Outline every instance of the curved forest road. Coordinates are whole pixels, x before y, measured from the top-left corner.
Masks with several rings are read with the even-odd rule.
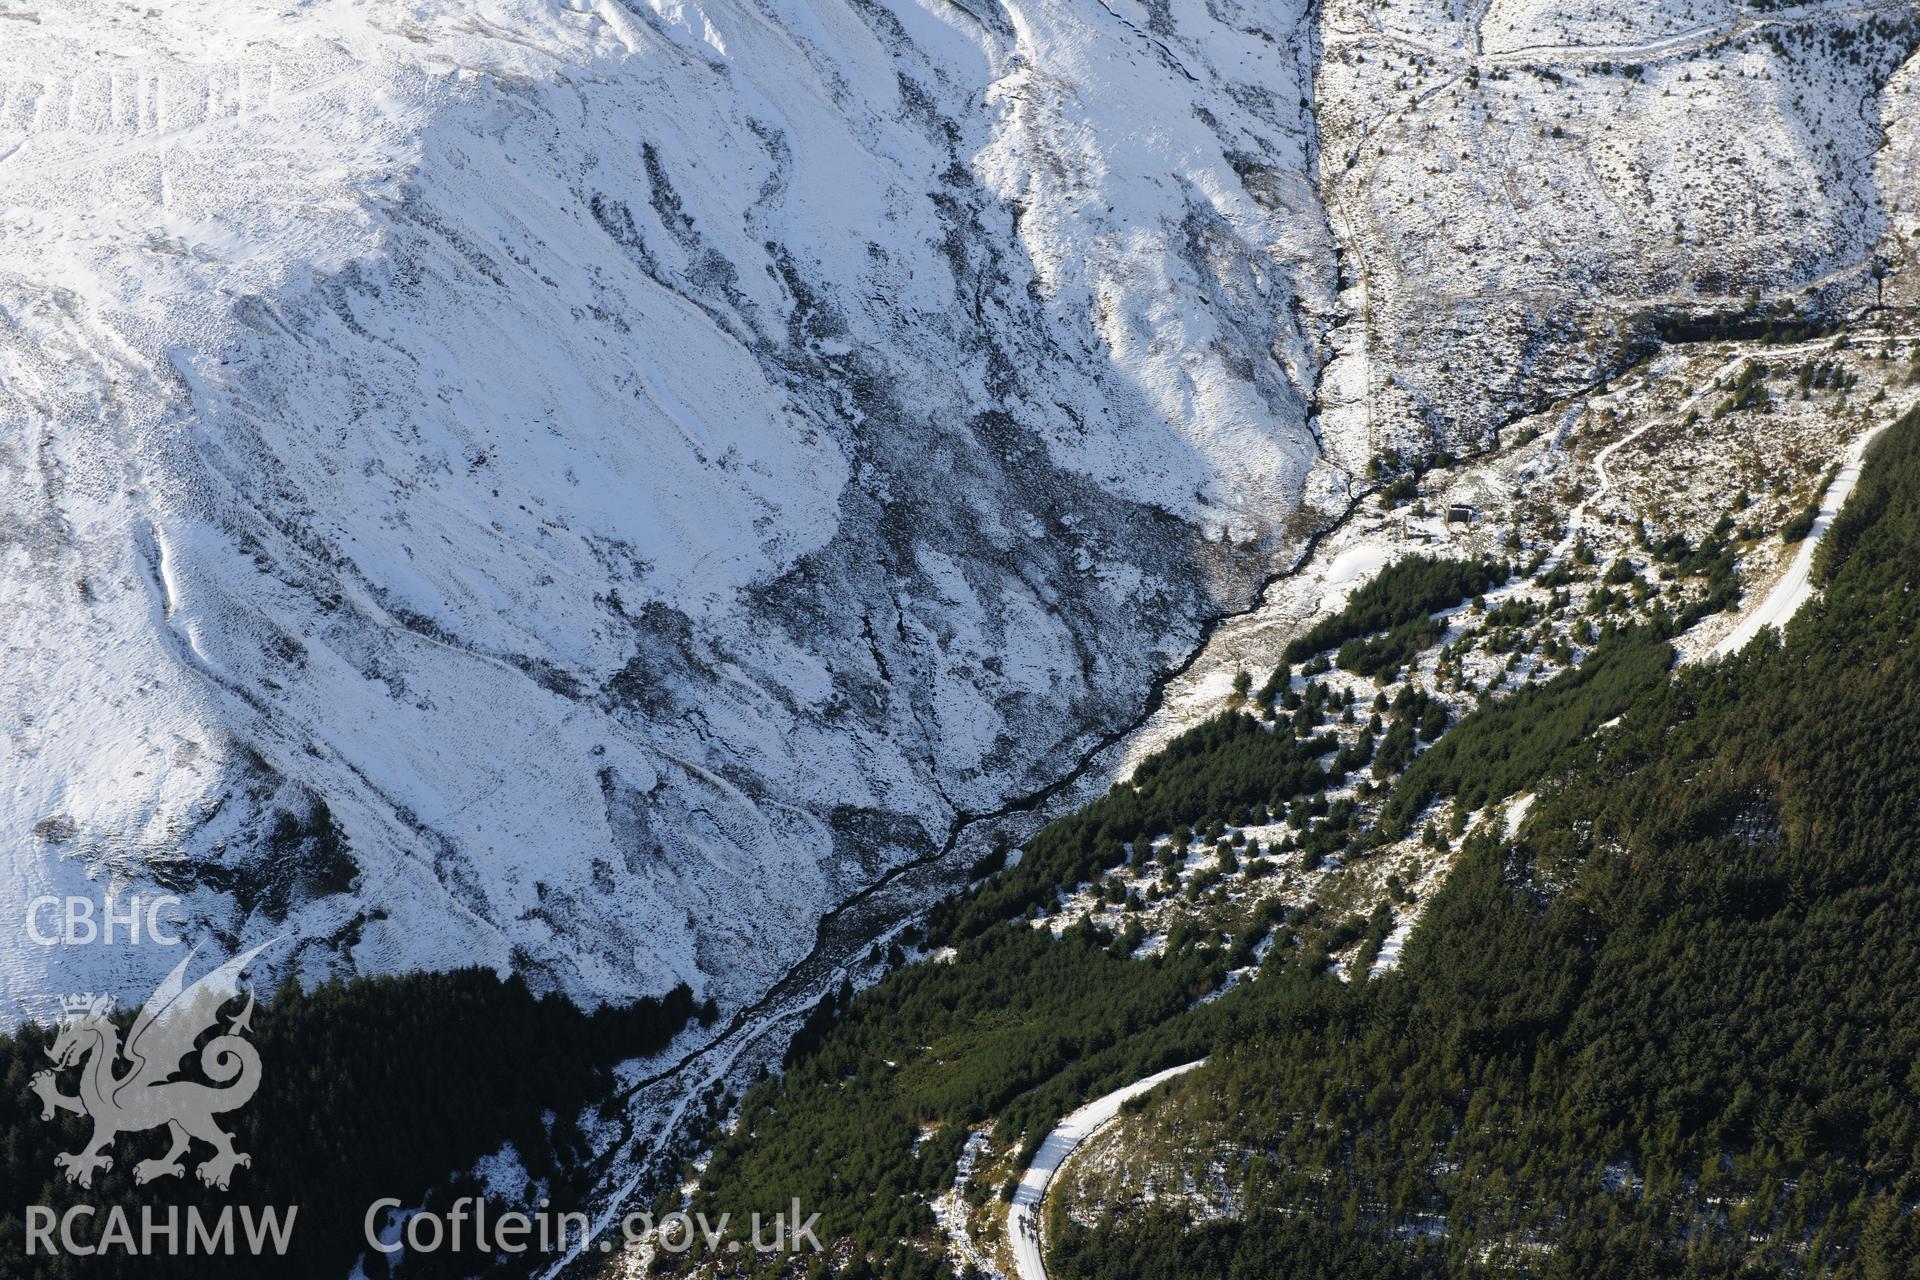
[[[1156,1073],[1104,1095],[1071,1113],[1050,1132],[1040,1150],[1023,1175],[1008,1215],[1008,1227],[1019,1280],[1046,1280],[1039,1230],[1039,1211],[1051,1181],[1075,1148],[1116,1117],[1124,1103],[1170,1079],[1205,1064],[1205,1058]]]
[[[1744,616],[1737,627],[1703,656],[1717,658],[1740,652],[1766,627],[1782,628],[1813,594],[1812,567],[1817,550],[1862,475],[1864,454],[1890,424],[1883,424],[1860,435],[1848,449],[1834,479],[1821,497],[1815,522],[1784,573],[1760,603]]]

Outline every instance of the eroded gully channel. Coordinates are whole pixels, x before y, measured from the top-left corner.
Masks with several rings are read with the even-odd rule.
[[[1307,569],[1323,541],[1346,525],[1372,488],[1351,491],[1345,510],[1308,537],[1290,564],[1263,577],[1244,605],[1203,618],[1194,643],[1181,661],[1157,674],[1134,716],[1084,747],[1071,768],[1043,787],[986,812],[957,812],[937,850],[895,866],[830,909],[818,922],[814,946],[758,999],[733,1015],[719,1032],[665,1066],[623,1087],[626,1132],[593,1161],[594,1203],[600,1207],[593,1238],[599,1239],[635,1194],[650,1189],[684,1151],[675,1148],[688,1116],[715,1082],[744,1080],[761,1067],[776,1069],[795,1025],[845,978],[862,973],[869,950],[887,943],[968,882],[969,873],[996,837],[1023,840],[1050,818],[1101,791],[1129,739],[1159,712],[1169,687],[1198,662],[1221,627],[1264,608],[1274,587]],[[581,1259],[577,1250],[546,1272],[560,1276]]]

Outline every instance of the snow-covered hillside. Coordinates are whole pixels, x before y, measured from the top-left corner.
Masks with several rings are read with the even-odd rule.
[[[1297,6],[737,0],[690,3],[119,3],[0,0],[0,827],[8,918],[38,893],[181,890],[191,915],[229,942],[293,932],[280,972],[507,963],[589,1000],[685,981],[732,1004],[808,949],[818,913],[888,867],[939,846],[958,820],[1048,784],[1096,737],[1135,717],[1158,673],[1337,504],[1307,423],[1335,260],[1312,178],[1311,45]],[[135,993],[171,959],[152,947],[53,952],[0,928],[4,1007],[88,982]]]
[[[1920,32],[1912,0],[1774,5],[1731,0],[1419,0],[1389,7],[1362,0],[1329,0],[1317,82],[1326,194],[1334,228],[1348,251],[1341,302],[1370,325],[1344,334],[1328,382],[1329,434],[1353,453],[1485,445],[1491,428],[1598,379],[1653,334],[1656,315],[1734,314],[1754,305],[1839,307],[1870,300],[1870,253],[1913,197],[1914,174],[1879,158],[1898,114],[1882,111],[1882,88],[1912,55]]]
[[[6,916],[41,892],[183,890],[192,915],[229,943],[291,933],[282,973],[495,963],[592,1000],[688,982],[727,1005],[747,1002],[812,945],[820,913],[878,876],[1068,774],[1102,737],[1137,721],[1158,677],[1348,502],[1348,477],[1382,451],[1473,444],[1522,408],[1602,376],[1654,314],[1867,297],[1871,258],[1907,245],[1915,219],[1911,2],[1762,7],[1712,0],[1359,3],[1126,0],[453,0],[128,5],[0,0],[0,823]],[[169,961],[150,948],[54,953],[0,927],[0,1008],[86,982],[139,993]]]

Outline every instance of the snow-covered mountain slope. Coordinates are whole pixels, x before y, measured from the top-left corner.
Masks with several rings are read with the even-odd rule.
[[[588,1000],[689,982],[726,1003],[749,997],[810,944],[818,913],[889,866],[938,846],[955,822],[1055,779],[1090,740],[1135,716],[1154,677],[1335,505],[1307,421],[1335,261],[1314,185],[1305,6],[771,0],[157,5],[0,0],[0,826],[7,919],[39,893],[181,890],[190,915],[229,942],[292,933],[280,972],[507,963]],[[135,992],[171,959],[150,948],[48,950],[0,927],[6,1010],[84,982]]]
[[[689,982],[729,1004],[751,998],[811,944],[821,910],[980,815],[1047,786],[1142,708],[1155,678],[1347,500],[1346,474],[1390,450],[1476,444],[1517,410],[1601,376],[1661,312],[1863,296],[1871,266],[1913,231],[1913,4],[1879,0],[1764,8],[1717,0],[1644,0],[1601,8],[1550,0],[1168,4],[1161,0],[524,0],[130,5],[0,0],[0,819],[6,916],[40,893],[183,888],[192,914],[229,942],[293,933],[282,971],[508,963],[589,1000]],[[143,991],[167,959],[132,948],[50,952],[0,927],[0,1008],[83,982]]]
[[[1875,249],[1915,179],[1876,159],[1895,121],[1884,116],[1882,89],[1913,53],[1920,31],[1912,1],[1764,6],[1733,0],[1642,0],[1605,6],[1570,0],[1421,0],[1388,8],[1364,0],[1328,0],[1317,79],[1326,195],[1335,229],[1349,251],[1341,301],[1370,326],[1345,333],[1327,383],[1328,433],[1351,453],[1484,444],[1491,427],[1600,378],[1649,333],[1655,314],[1735,313],[1755,305],[1860,302]]]
[[[1875,296],[1888,305],[1913,306],[1920,303],[1920,55],[1910,59],[1888,83],[1880,98],[1880,119],[1887,141],[1875,156],[1875,176],[1881,190],[1887,225],[1882,241],[1875,248],[1875,259],[1881,274]]]

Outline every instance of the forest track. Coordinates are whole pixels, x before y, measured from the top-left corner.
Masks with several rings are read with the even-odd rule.
[[[1008,1232],[1020,1280],[1046,1280],[1038,1214],[1051,1182],[1077,1147],[1117,1117],[1123,1104],[1168,1080],[1205,1064],[1204,1058],[1158,1072],[1103,1095],[1069,1114],[1049,1133],[1035,1159],[1024,1172],[1008,1215]]]

